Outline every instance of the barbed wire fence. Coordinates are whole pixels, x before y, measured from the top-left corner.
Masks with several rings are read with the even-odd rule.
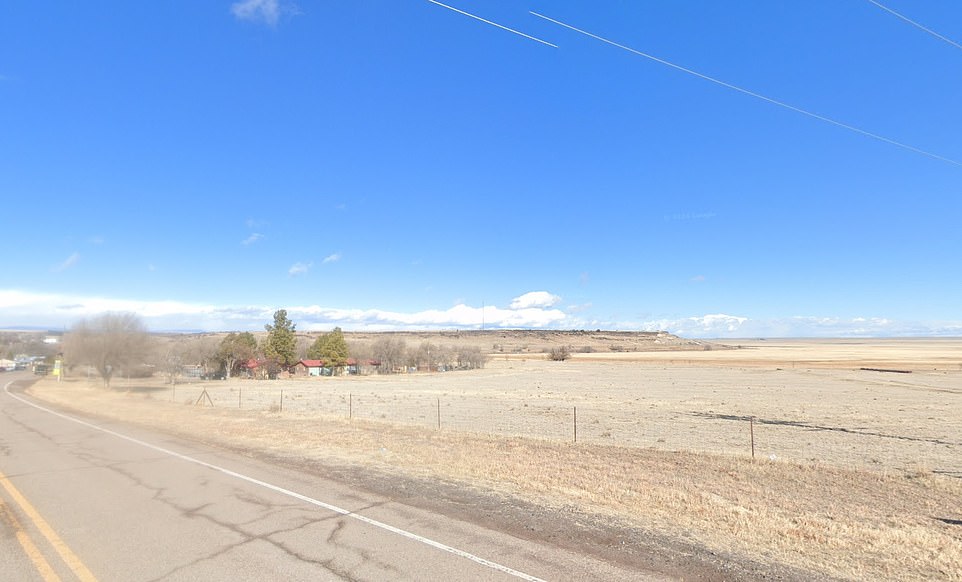
[[[510,437],[531,438],[586,444],[728,454],[764,459],[896,470],[924,470],[962,478],[962,460],[956,452],[962,443],[939,434],[905,434],[885,427],[839,426],[827,421],[768,418],[747,414],[729,414],[706,410],[661,410],[648,403],[617,402],[597,404],[546,398],[480,397],[454,393],[415,393],[266,386],[241,382],[223,386],[213,383],[176,385],[171,388],[170,400],[188,405],[233,408],[279,414],[363,420],[430,429]]]

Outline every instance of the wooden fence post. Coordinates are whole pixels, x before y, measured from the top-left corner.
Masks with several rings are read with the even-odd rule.
[[[577,443],[577,429],[578,425],[577,420],[577,409],[576,405],[573,409],[573,414],[574,436],[574,442]]]

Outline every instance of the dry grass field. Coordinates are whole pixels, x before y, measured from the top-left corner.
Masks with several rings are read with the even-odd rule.
[[[73,408],[203,436],[205,440],[269,451],[284,457],[376,468],[498,492],[550,507],[573,507],[617,524],[685,541],[698,551],[723,553],[732,560],[759,561],[796,568],[813,578],[919,580],[962,578],[962,340],[788,341],[732,342],[742,349],[628,352],[591,350],[565,362],[549,362],[533,353],[497,353],[483,370],[445,373],[252,381],[242,380],[165,385],[159,380],[118,381],[109,393],[84,379],[44,380],[31,389],[35,395]],[[195,405],[205,390],[213,406]]]

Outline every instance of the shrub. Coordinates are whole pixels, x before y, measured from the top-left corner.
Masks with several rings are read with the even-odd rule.
[[[567,346],[563,346],[559,347],[553,348],[548,352],[548,359],[552,361],[563,361],[567,360],[570,356],[570,352]]]

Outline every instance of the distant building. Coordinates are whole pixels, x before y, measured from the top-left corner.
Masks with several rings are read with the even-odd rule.
[[[315,376],[330,375],[329,371],[325,372],[324,362],[321,360],[300,360],[294,367],[294,375],[299,376]]]

